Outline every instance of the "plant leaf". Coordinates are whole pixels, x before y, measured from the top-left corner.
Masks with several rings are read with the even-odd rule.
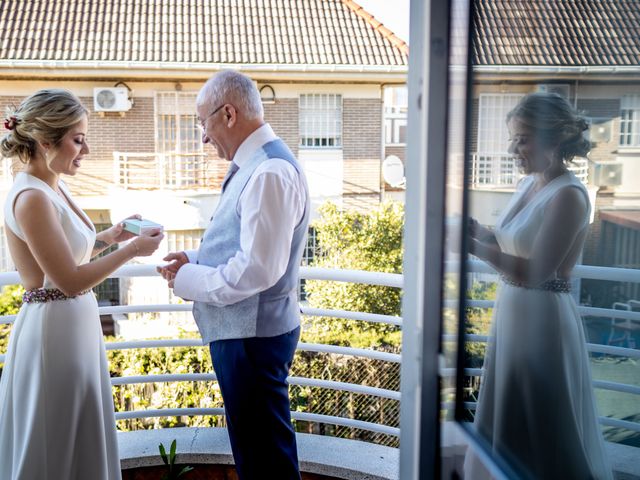
[[[193,470],[193,467],[189,466],[186,466],[177,474],[176,478],[179,477],[184,474],[189,472],[189,471]]]
[[[161,457],[164,463],[168,465],[169,464],[168,459],[164,445],[162,443],[159,445],[159,449]]]
[[[170,449],[170,455],[169,457],[170,465],[174,466],[172,465],[175,463],[176,453],[177,441],[178,440],[174,439],[171,444]]]

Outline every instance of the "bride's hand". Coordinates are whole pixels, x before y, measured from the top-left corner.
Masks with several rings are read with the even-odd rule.
[[[489,241],[494,236],[493,232],[489,229],[481,225],[475,218],[469,217],[468,222],[468,232],[471,238],[476,239],[480,241]]]
[[[111,227],[102,232],[103,238],[109,245],[111,245],[125,241],[134,238],[136,235],[128,231],[124,230],[124,221],[130,219],[136,219],[141,220],[142,216],[138,214],[134,214],[117,223]]]

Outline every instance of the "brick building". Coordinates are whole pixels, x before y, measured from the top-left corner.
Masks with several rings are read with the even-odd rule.
[[[236,1],[192,0],[181,2],[135,0],[86,2],[81,0],[18,0],[5,5],[0,12],[0,108],[15,105],[28,94],[45,87],[65,88],[79,95],[90,111],[88,142],[92,153],[75,177],[66,179],[78,202],[98,226],[110,224],[134,212],[164,224],[167,235],[166,245],[150,262],[158,262],[165,251],[196,246],[219,197],[220,184],[228,165],[209,147],[203,148],[196,125],[195,98],[200,86],[215,72],[226,67],[242,71],[255,80],[263,98],[266,119],[290,146],[306,170],[315,207],[329,198],[348,207],[366,207],[379,202],[382,195],[381,162],[384,157],[383,102],[385,89],[404,84],[407,70],[408,46],[352,0],[248,0]],[[104,300],[158,303],[156,288],[120,288],[114,283],[100,295]],[[10,168],[4,161],[3,189],[11,183]],[[5,270],[11,266],[5,249],[1,257]]]

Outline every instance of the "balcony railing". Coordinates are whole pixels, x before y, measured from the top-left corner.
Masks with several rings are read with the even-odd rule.
[[[475,189],[514,189],[517,183],[521,177],[515,160],[512,155],[502,152],[477,152],[472,155],[471,186]],[[575,173],[577,177],[583,184],[587,185],[588,181],[588,160],[583,158],[576,158],[574,161],[568,164],[568,168]]]
[[[115,151],[113,155],[114,159],[114,176],[115,184],[121,188],[131,190],[211,190],[215,185],[219,186],[219,180],[220,173],[216,172],[214,163],[202,152],[178,153],[174,152],[166,153],[128,153]]]
[[[300,276],[305,279],[346,282],[402,288],[403,280],[402,275],[382,273],[323,269],[303,267]],[[379,388],[347,382],[305,377],[289,377],[290,384],[346,392],[379,398],[400,401],[400,391],[393,389]],[[378,423],[340,416],[293,411],[292,419],[322,424],[337,425],[396,437],[400,434],[397,424]],[[381,351],[323,344],[299,343],[298,349],[302,351],[330,353],[350,357],[362,357],[395,364],[401,362],[401,355]],[[223,416],[224,408],[173,408],[137,410],[115,413],[118,420],[154,417],[195,416]],[[577,266],[574,271],[575,278],[625,282],[640,282],[640,270],[586,266]],[[189,374],[168,373],[170,374],[116,377],[111,379],[113,385],[126,385],[159,382],[183,382],[216,381],[215,373]],[[306,308],[301,309],[304,315],[358,320],[402,326],[402,319],[398,317],[360,312]],[[198,339],[172,339],[168,340],[150,340],[118,341],[106,344],[109,350],[176,347],[203,347]],[[156,305],[129,305],[101,307],[100,314],[118,314],[140,312],[170,312],[190,310],[191,304],[160,304]],[[587,306],[578,306],[582,316],[593,316],[612,319],[612,329],[617,319],[640,323],[640,312]],[[640,359],[640,350],[622,347],[588,343],[589,352],[637,361]],[[635,384],[603,380],[594,380],[594,387],[599,390],[622,392],[640,397],[640,386]],[[118,278],[156,276],[155,267],[149,266],[124,266],[112,276]],[[600,417],[601,425],[616,427],[633,432],[640,432],[640,423],[612,417]],[[487,265],[477,261],[469,261],[469,271],[484,274],[496,273]],[[17,272],[0,273],[0,286],[17,284],[19,280]],[[493,308],[493,300],[470,300],[467,306],[484,309]],[[488,337],[481,335],[468,335],[467,342],[486,342]],[[442,365],[441,373],[445,378],[455,374],[455,370]],[[468,369],[464,372],[470,376],[482,376],[482,369]],[[15,315],[0,316],[0,323],[13,323]],[[455,308],[456,300],[452,299],[445,302],[445,306]],[[473,410],[476,404],[469,402],[466,407]],[[453,338],[445,337],[445,342],[457,341]],[[0,355],[0,362],[4,362],[4,355]],[[443,403],[443,408],[450,407]]]

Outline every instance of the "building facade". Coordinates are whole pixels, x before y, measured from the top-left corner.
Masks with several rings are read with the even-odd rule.
[[[101,229],[135,212],[164,225],[167,239],[156,255],[143,261],[159,264],[167,251],[197,247],[217,203],[227,162],[216,157],[214,150],[202,144],[195,111],[196,93],[210,76],[225,67],[242,71],[255,81],[263,99],[266,119],[300,159],[308,177],[314,210],[327,199],[349,208],[367,208],[381,201],[384,186],[381,177],[381,163],[384,158],[383,128],[385,88],[406,82],[408,45],[351,0],[324,0],[301,2],[278,0],[266,6],[258,0],[240,3],[211,1],[168,4],[138,0],[130,2],[101,1],[92,8],[86,1],[49,1],[45,14],[39,2],[15,1],[0,14],[0,109],[12,108],[26,96],[42,88],[66,88],[79,96],[90,111],[88,142],[92,152],[76,176],[65,179],[77,201]],[[135,279],[136,284],[101,285],[98,296],[105,303],[164,303],[171,294],[155,279]],[[5,192],[11,182],[11,172],[20,167],[4,160],[2,182]],[[11,267],[4,240],[1,260],[6,269]]]

